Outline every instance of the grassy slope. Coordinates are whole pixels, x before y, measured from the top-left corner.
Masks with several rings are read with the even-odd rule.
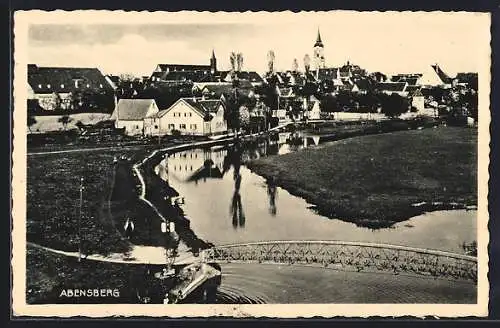
[[[441,127],[436,129],[415,130],[352,138],[318,149],[308,149],[301,152],[266,158],[248,163],[251,169],[266,177],[275,177],[278,184],[293,193],[301,196],[317,206],[320,212],[331,217],[337,217],[373,228],[391,225],[395,222],[404,220],[419,213],[423,210],[411,206],[411,203],[440,201],[473,204],[477,203],[477,191],[476,187],[477,175],[477,130],[461,128]]]
[[[27,189],[27,237],[28,241],[63,250],[73,251],[77,250],[78,240],[78,224],[79,182],[80,176],[85,178],[84,202],[82,217],[82,233],[84,237],[85,248],[88,253],[97,253],[106,254],[110,252],[120,252],[128,249],[128,244],[116,229],[106,209],[106,201],[109,196],[113,169],[113,157],[124,153],[119,149],[90,152],[84,152],[28,156]]]

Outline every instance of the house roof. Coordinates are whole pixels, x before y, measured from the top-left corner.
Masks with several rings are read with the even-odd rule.
[[[175,64],[158,64],[158,66],[162,72],[164,72],[168,70],[171,71],[183,71],[181,70],[188,71],[210,71],[211,67],[210,65],[195,65]]]
[[[183,102],[187,104],[199,115],[205,119],[208,115],[212,116],[217,113],[220,105],[223,105],[223,102],[219,100],[205,100],[197,98],[181,98],[167,109],[162,111],[158,112],[157,117],[161,117],[165,115],[169,111],[180,102]]]
[[[216,97],[219,98],[223,95],[226,95],[231,93],[232,89],[232,84],[230,83],[224,83],[226,84],[206,85],[202,88],[202,93],[208,93],[208,94]]]
[[[381,82],[376,85],[377,90],[382,91],[402,92],[404,91],[406,86],[406,82]]]
[[[260,83],[264,82],[264,80],[257,72],[253,71],[236,71],[234,73],[239,80],[246,80],[250,82],[251,83]],[[220,74],[221,79],[226,79],[227,77],[231,72],[229,71],[221,71]]]
[[[420,93],[421,86],[413,85],[408,85],[405,90],[406,91],[407,91],[409,96],[415,96],[422,95],[421,91]]]
[[[356,81],[355,80],[355,85],[360,89],[358,90],[363,90],[367,91],[371,89],[371,85],[369,80],[367,79],[360,79]]]
[[[206,71],[171,71],[167,73],[163,73],[163,75],[161,75],[160,79],[166,81],[188,81],[197,82],[204,78],[209,73]]]
[[[118,103],[112,116],[121,120],[143,120],[146,116],[151,105],[155,103],[155,99],[119,99]]]
[[[436,65],[431,65],[431,66],[443,83],[447,84],[451,83],[451,78],[440,68],[438,64],[434,64]]]
[[[28,82],[35,93],[42,94],[55,93],[69,93],[77,90],[94,89],[99,89],[108,91],[112,90],[112,87],[101,72],[96,68],[84,68],[62,67],[41,67],[31,64],[28,67]],[[77,88],[74,81],[78,81],[78,88]]]

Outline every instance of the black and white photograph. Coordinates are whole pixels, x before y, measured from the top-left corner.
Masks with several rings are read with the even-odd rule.
[[[225,12],[21,11],[14,15],[13,250],[13,314],[32,316],[105,316],[118,315],[285,317],[394,315],[486,316],[488,300],[488,184],[490,63],[490,14],[455,12]]]

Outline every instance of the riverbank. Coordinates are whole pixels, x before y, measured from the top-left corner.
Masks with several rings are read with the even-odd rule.
[[[434,129],[413,130],[345,139],[317,149],[310,148],[299,152],[278,156],[273,156],[248,162],[247,165],[251,170],[268,179],[274,179],[276,184],[293,194],[304,198],[310,203],[323,215],[348,221],[364,227],[375,228],[389,227],[398,222],[431,210],[456,208],[477,204],[477,168],[477,129],[439,127]],[[440,205],[436,206],[413,206],[423,202]]]

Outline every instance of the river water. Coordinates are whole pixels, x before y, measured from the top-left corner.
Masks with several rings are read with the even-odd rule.
[[[390,228],[372,230],[338,219],[331,219],[318,214],[312,208],[304,199],[294,196],[246,168],[243,164],[248,160],[265,156],[282,154],[308,147],[320,147],[322,143],[319,137],[305,138],[301,135],[286,133],[281,133],[263,142],[246,145],[244,148],[231,145],[214,147],[207,149],[194,149],[171,154],[156,167],[156,173],[166,181],[184,197],[185,202],[182,206],[194,232],[200,238],[218,245],[258,241],[285,240],[334,240],[372,242],[440,250],[463,253],[462,244],[476,240],[476,228],[477,212],[461,210],[430,212],[399,223]]]

